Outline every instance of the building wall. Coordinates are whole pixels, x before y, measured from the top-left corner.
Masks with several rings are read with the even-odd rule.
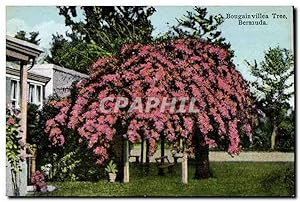
[[[16,97],[17,98],[15,101],[18,106],[19,109],[21,101],[20,99],[21,93],[20,84],[20,80],[19,76],[12,75],[8,74],[6,74],[6,101],[7,105],[8,103],[12,104],[13,101],[12,96],[12,81],[13,81],[17,82],[16,93],[17,94]],[[44,100],[43,96],[43,92],[45,89],[45,83],[43,83],[43,82],[30,79],[28,79],[27,82],[34,87],[34,88],[32,93],[34,94],[33,102],[32,100],[31,102],[28,96],[28,102],[33,103],[39,105],[42,107]],[[40,89],[40,93],[39,97],[40,99],[39,101],[37,100],[38,94],[36,94],[37,89],[37,85]],[[28,91],[29,93],[29,88]]]
[[[20,73],[20,68],[18,64],[14,62],[6,62],[6,104],[10,103],[11,104],[15,107],[19,108],[21,100],[20,99],[21,94]],[[34,73],[29,71],[28,73],[28,77],[27,81],[28,85],[27,89],[28,91],[28,102],[36,104],[42,107],[45,98],[44,93],[46,84],[51,80],[49,79],[51,78],[47,77],[47,74],[43,75],[37,74]]]
[[[52,95],[53,95],[53,64],[45,64],[41,65],[35,65],[28,71],[39,75],[45,76],[51,78],[49,82],[45,85],[45,96],[46,98]]]
[[[64,97],[69,95],[70,93],[70,88],[74,82],[78,81],[84,77],[85,77],[85,75],[75,74],[71,72],[65,71],[61,70],[63,69],[55,68],[53,73],[54,93],[60,97]]]
[[[20,166],[22,170],[21,172],[17,174],[17,178],[19,189],[20,196],[26,196],[27,192],[27,166],[26,162],[22,162],[21,161]],[[7,160],[6,162],[6,196],[15,196],[14,193],[12,181],[11,168],[10,164]]]
[[[51,79],[47,84],[45,90],[45,92],[46,98],[51,95],[56,95],[60,97],[64,97],[69,95],[70,93],[70,88],[73,82],[77,81],[83,78],[87,78],[89,76],[88,75],[80,73],[76,71],[65,68],[52,64],[44,64],[40,65],[36,65],[29,71],[31,72],[45,76],[50,77]]]
[[[6,103],[9,103],[11,98],[11,87],[10,89],[11,85],[10,87],[11,83],[11,78],[10,77],[6,77]]]

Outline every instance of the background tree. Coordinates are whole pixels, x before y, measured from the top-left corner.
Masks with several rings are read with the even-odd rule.
[[[168,40],[172,38],[196,38],[200,39],[217,44],[222,45],[227,47],[225,48],[230,48],[230,43],[225,42],[225,38],[221,36],[221,32],[218,27],[225,21],[222,15],[208,15],[207,8],[198,7],[194,7],[193,11],[187,11],[183,17],[176,19],[177,23],[176,25],[171,26],[170,30],[166,33],[164,33],[156,40]]]
[[[52,44],[50,50],[50,54],[47,58],[48,62],[64,66],[64,67],[77,70],[82,72],[87,73],[89,68],[97,58],[111,56],[117,54],[120,48],[123,43],[139,42],[146,43],[152,40],[152,36],[151,35],[153,28],[149,18],[155,11],[154,7],[126,6],[107,6],[103,7],[97,6],[84,6],[79,9],[73,6],[64,6],[58,7],[59,11],[59,14],[65,17],[65,25],[71,28],[71,33],[69,33],[65,39],[62,35],[53,35]],[[79,12],[83,13],[84,19],[80,21],[76,21]]]
[[[214,15],[216,16],[211,15],[207,16],[208,12],[207,13],[207,8],[195,7],[193,12],[188,11],[186,12],[188,13],[181,18],[177,19],[177,25],[171,27],[174,33],[174,34],[179,36],[179,38],[199,38],[207,41],[216,43],[217,42],[224,42],[225,40],[226,39],[221,36],[221,31],[218,30],[218,27],[224,22],[224,18],[220,15]]]
[[[277,145],[276,145],[279,150],[284,151],[294,151],[295,149],[295,114],[294,110],[291,110],[284,118],[280,124],[278,128],[278,130]]]
[[[40,40],[42,39],[38,39],[39,35],[39,32],[34,32],[34,31],[29,33],[29,36],[27,36],[27,33],[25,31],[21,30],[22,31],[18,31],[15,36],[15,38],[16,38],[27,41],[34,44],[38,45],[40,44]]]
[[[264,113],[269,120],[272,128],[271,141],[271,149],[275,149],[276,139],[278,134],[278,130],[283,122],[286,118],[288,112],[291,108],[289,100],[294,93],[293,88],[294,83],[292,77],[294,73],[294,67],[293,69],[294,62],[292,53],[288,50],[280,47],[271,48],[265,52],[264,60],[258,65],[256,60],[253,65],[246,61],[247,65],[251,67],[251,73],[256,79],[252,84],[253,89],[254,93],[257,97],[257,104]]]

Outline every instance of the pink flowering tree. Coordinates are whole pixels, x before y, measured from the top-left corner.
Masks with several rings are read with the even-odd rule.
[[[49,139],[56,145],[68,144],[62,131],[67,128],[78,132],[79,136],[88,143],[88,148],[92,150],[97,157],[97,164],[101,165],[109,158],[108,151],[114,138],[119,136],[133,143],[140,141],[142,136],[146,138],[150,145],[149,156],[155,152],[156,144],[162,136],[169,142],[175,142],[181,139],[187,149],[193,149],[196,161],[196,178],[205,178],[210,176],[209,170],[208,153],[209,146],[223,145],[230,155],[239,154],[241,147],[240,140],[242,135],[251,139],[251,128],[254,122],[252,101],[246,83],[231,61],[232,54],[225,48],[195,39],[178,39],[149,45],[135,44],[125,45],[117,57],[99,59],[91,68],[89,78],[79,81],[74,87],[72,95],[54,103],[59,110],[58,114],[47,122],[46,131],[49,135]],[[163,108],[154,106],[158,103],[168,103]],[[199,110],[190,111],[191,103]],[[106,102],[102,105],[104,98]],[[107,111],[103,111],[103,106]]]

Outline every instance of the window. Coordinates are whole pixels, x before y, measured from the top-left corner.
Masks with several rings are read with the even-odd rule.
[[[38,105],[41,107],[43,104],[43,103],[44,97],[43,99],[44,93],[44,86],[42,85],[37,84],[33,83],[28,83],[27,88],[28,86],[28,102],[31,103]],[[11,90],[11,95],[10,99],[11,101],[12,107],[17,108],[21,107],[20,106],[20,97],[21,99],[20,91],[21,93],[20,85],[19,81],[15,80],[12,79],[10,84]]]
[[[38,85],[36,87],[36,103],[39,105],[43,104],[42,103],[42,94],[41,90],[42,92],[42,87]]]
[[[11,93],[12,99],[16,99],[17,97],[17,81],[13,80],[11,80]]]
[[[41,85],[35,84],[30,83],[28,86],[29,87],[28,96],[28,102],[41,106],[42,106],[43,102],[42,104],[43,98],[43,89]]]
[[[19,82],[15,80],[11,80],[11,99],[12,107],[14,108],[18,108],[19,96]]]
[[[34,101],[35,95],[34,96],[35,92],[35,90],[34,92],[35,86],[31,84],[29,84],[29,89],[28,94],[29,92],[28,97],[28,102],[33,103],[35,103],[35,99]]]
[[[42,100],[45,100],[46,98],[45,90],[45,86],[42,86]]]

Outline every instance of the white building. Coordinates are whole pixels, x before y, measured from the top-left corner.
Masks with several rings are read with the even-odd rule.
[[[41,106],[42,106],[49,96],[55,95],[61,97],[67,96],[70,92],[70,88],[73,82],[84,78],[88,77],[88,75],[80,73],[76,71],[65,68],[52,64],[43,64],[41,65],[35,65],[29,69],[28,74],[28,102]],[[6,102],[11,103],[13,107],[19,108],[20,104],[20,72],[18,64],[6,62]]]
[[[77,81],[83,78],[87,78],[89,76],[88,75],[77,72],[77,71],[65,68],[52,64],[43,64],[39,65],[35,65],[28,71],[31,73],[36,74],[50,78],[50,80],[45,86],[45,96],[46,98],[51,95],[56,95],[60,97],[63,97],[69,95],[70,91],[69,90],[71,86],[74,81]]]
[[[20,106],[20,74],[20,70],[18,69],[18,65],[14,63],[7,63],[6,66],[6,101],[7,103],[11,103],[13,107],[19,108]],[[36,104],[42,106],[45,99],[45,88],[48,83],[51,79],[50,77],[43,76],[38,74],[30,73],[29,71],[28,76],[28,81],[27,79],[28,87],[28,102]]]

